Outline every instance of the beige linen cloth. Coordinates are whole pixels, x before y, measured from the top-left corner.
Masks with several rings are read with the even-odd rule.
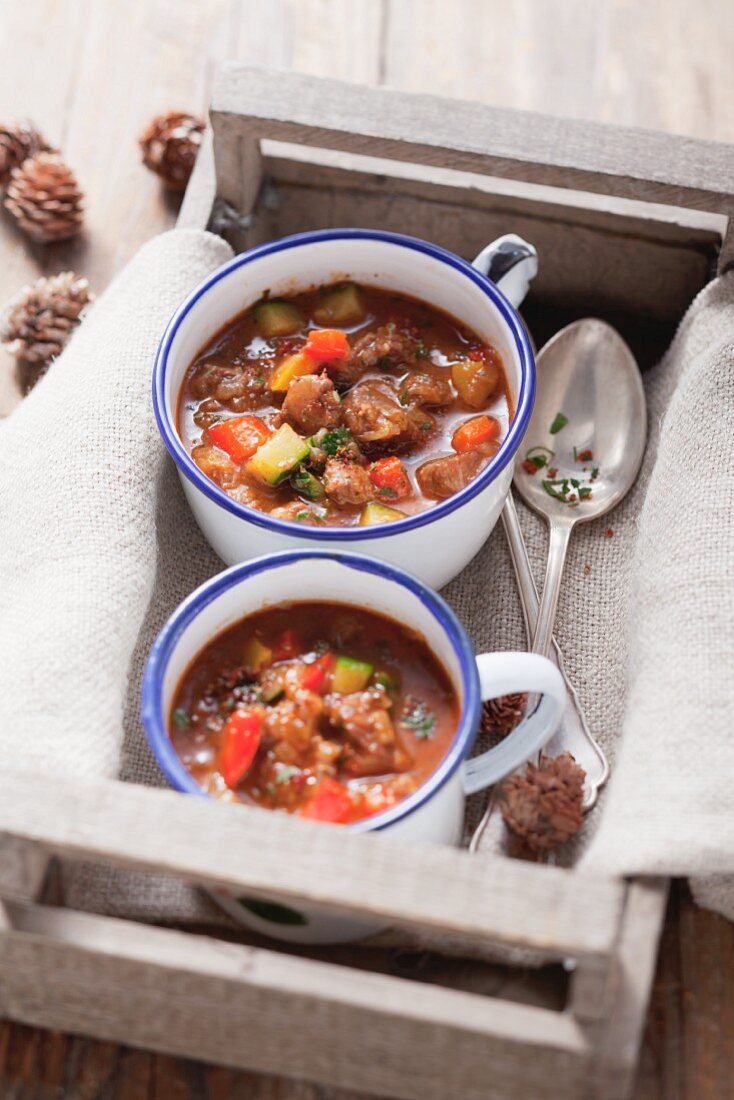
[[[65,352],[22,405],[0,427],[0,601],[0,726],[4,759],[58,775],[113,776],[140,783],[162,783],[138,720],[140,676],[148,649],[166,617],[190,590],[222,567],[189,515],[175,471],[155,430],[149,380],[158,340],[172,311],[194,285],[231,255],[226,243],[201,231],[172,231],[147,244],[91,311]],[[586,823],[583,837],[558,858],[615,874],[646,872],[694,876],[699,899],[734,919],[734,483],[734,280],[734,274],[709,285],[694,302],[663,362],[645,376],[651,432],[644,467],[633,492],[613,515],[578,529],[571,549],[556,631],[591,727],[614,764],[610,790]],[[201,892],[164,878],[82,866],[66,875],[66,903],[93,911],[167,922],[213,923],[225,919]],[[445,591],[480,650],[524,647],[521,615],[506,546],[499,526],[474,562]],[[523,509],[521,517],[537,577],[542,575],[546,536],[539,520]],[[497,826],[483,838],[488,859],[502,842]],[[470,824],[481,814],[483,796],[474,796]]]

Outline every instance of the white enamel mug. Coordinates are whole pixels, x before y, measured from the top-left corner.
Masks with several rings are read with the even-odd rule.
[[[149,655],[143,679],[141,715],[152,750],[170,785],[181,791],[207,797],[178,758],[167,732],[167,719],[180,679],[198,653],[216,636],[250,614],[272,605],[306,600],[345,603],[386,615],[420,634],[447,671],[460,700],[461,711],[456,733],[440,766],[418,790],[392,808],[349,826],[323,825],[324,828],[347,828],[354,832],[385,831],[402,840],[458,845],[461,839],[466,795],[482,789],[512,772],[546,744],[558,726],[565,704],[565,690],[559,670],[546,658],[521,652],[475,654],[464,628],[446,602],[414,576],[392,566],[360,555],[314,550],[285,552],[236,565],[206,582],[181,604],[161,631]],[[296,911],[263,898],[238,898],[217,894],[215,898],[239,921],[269,935],[297,942],[339,942],[360,938],[376,930],[374,926],[305,907]],[[468,761],[479,723],[482,700],[521,691],[540,698],[532,713],[497,746]]]
[[[535,364],[525,329],[516,311],[537,268],[536,250],[516,236],[503,237],[484,248],[472,264],[435,245],[399,234],[364,229],[335,229],[300,234],[263,245],[235,257],[196,288],[172,318],[162,339],[153,371],[153,404],[160,433],[179,470],[185,494],[204,535],[218,555],[228,564],[289,548],[321,547],[366,553],[413,571],[432,587],[441,587],[458,574],[478,552],[498,519],[512,479],[514,459],[529,422],[535,391]],[[287,296],[310,287],[347,278],[411,295],[448,312],[498,349],[502,356],[515,410],[507,435],[495,455],[466,487],[425,511],[392,523],[365,527],[315,527],[276,518],[234,501],[198,468],[181,441],[176,426],[177,399],[186,370],[203,346],[232,318],[261,298],[267,288],[273,296]]]

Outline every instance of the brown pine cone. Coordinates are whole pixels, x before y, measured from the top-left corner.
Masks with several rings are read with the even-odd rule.
[[[481,722],[481,731],[488,734],[506,736],[518,725],[522,718],[527,704],[527,693],[516,693],[488,700],[483,703]]]
[[[47,151],[51,149],[44,138],[31,122],[27,120],[14,125],[0,126],[0,185],[4,186],[8,181],[12,169],[19,166],[27,159],[42,151]]]
[[[26,286],[6,307],[0,319],[0,340],[15,357],[27,363],[46,365],[60,353],[79,321],[83,311],[93,298],[87,279],[78,277],[71,272],[65,272],[55,276],[39,278],[32,286]]]
[[[57,153],[41,152],[13,169],[4,204],[23,230],[34,240],[44,243],[65,240],[78,234],[81,230],[83,217],[83,196],[74,174]]]
[[[184,190],[190,178],[205,128],[205,122],[187,113],[181,112],[169,112],[155,118],[141,135],[140,142],[145,165],[160,176],[166,186],[174,190]]]
[[[564,753],[554,759],[541,755],[539,766],[528,763],[523,772],[510,776],[499,786],[498,799],[503,818],[510,831],[526,843],[535,852],[551,849],[569,840],[581,828],[583,791],[585,773],[570,753]]]

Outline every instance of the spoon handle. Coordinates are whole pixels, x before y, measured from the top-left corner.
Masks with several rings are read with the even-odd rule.
[[[552,634],[561,587],[561,583],[572,527],[563,523],[550,525],[549,530],[548,555],[545,578],[536,627],[532,644],[532,652],[547,656],[551,648]]]
[[[599,789],[608,778],[609,766],[605,756],[589,730],[575,688],[568,678],[560,648],[553,637],[549,656],[559,668],[567,688],[567,702],[561,726],[548,746],[553,755],[569,750],[586,771],[584,808],[589,809],[595,803]],[[502,520],[509,547],[519,592],[529,643],[538,625],[539,599],[513,495],[511,490],[506,499],[502,514]]]

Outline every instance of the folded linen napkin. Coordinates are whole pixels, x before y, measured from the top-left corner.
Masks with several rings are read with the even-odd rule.
[[[5,503],[0,536],[0,652],[6,685],[0,696],[0,719],[6,755],[33,768],[162,783],[138,720],[140,678],[147,651],[163,621],[184,595],[222,566],[198,531],[155,428],[149,397],[150,370],[158,339],[173,309],[192,286],[231,254],[222,240],[201,232],[173,231],[148,244],[104,295],[46,378],[0,429],[0,496]],[[667,357],[645,377],[650,413],[650,441],[641,477],[621,507],[608,518],[583,526],[573,538],[556,632],[593,731],[613,761],[620,732],[627,743],[610,791],[608,815],[601,804],[588,819],[583,835],[558,861],[574,862],[598,828],[585,862],[610,871],[707,875],[707,902],[734,917],[734,843],[725,797],[734,773],[731,655],[734,606],[731,446],[733,421],[734,274],[709,285],[693,304]],[[165,922],[223,923],[221,912],[199,891],[160,877],[82,866],[66,876],[66,902],[79,909]],[[522,623],[508,552],[498,528],[472,564],[445,590],[479,650],[524,647]],[[522,520],[536,576],[542,576],[546,534],[539,519],[522,509]],[[482,847],[492,852],[501,846],[501,829],[488,829]],[[476,796],[469,811],[469,829],[482,811],[483,796]],[[53,463],[38,441],[53,440]]]

